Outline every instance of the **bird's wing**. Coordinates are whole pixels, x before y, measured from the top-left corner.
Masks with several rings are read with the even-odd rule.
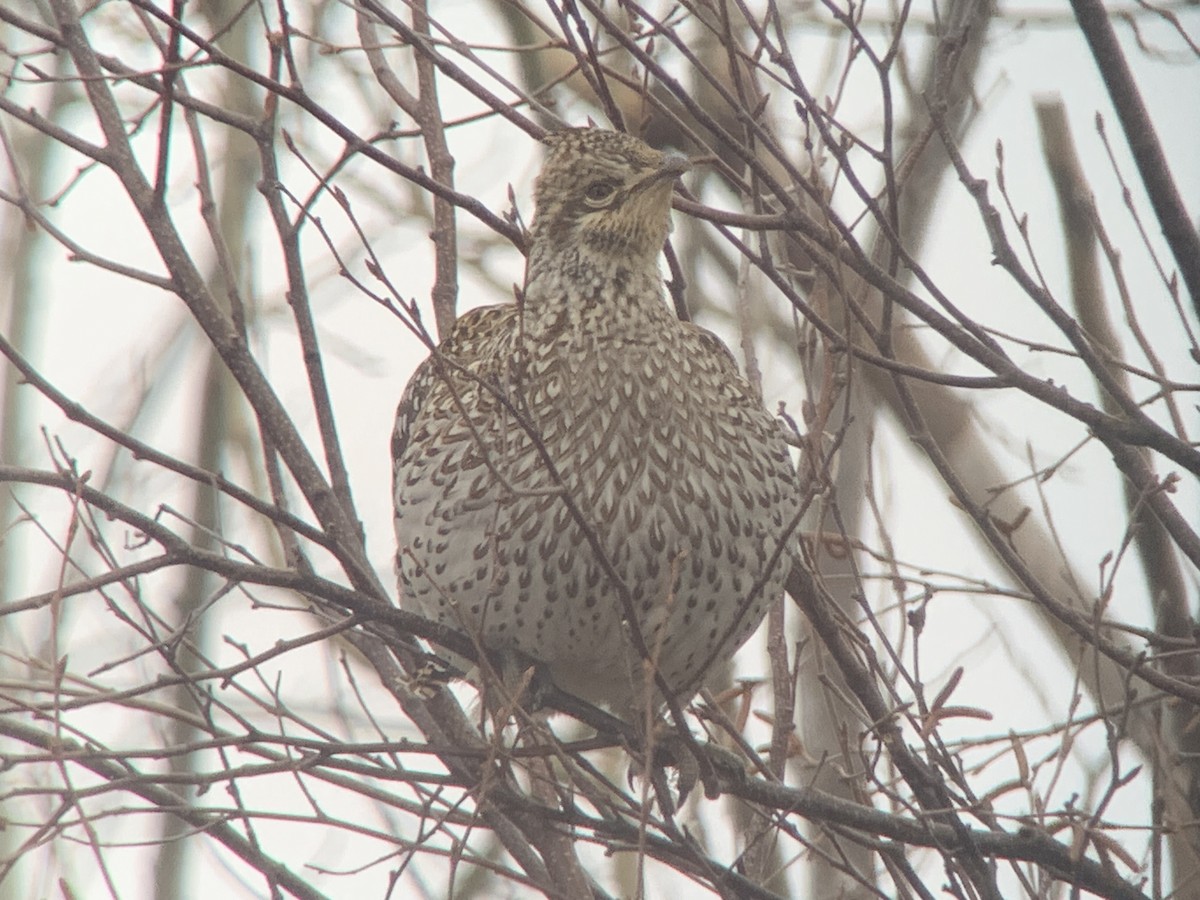
[[[408,445],[411,433],[430,391],[440,376],[436,362],[436,356],[430,355],[419,365],[405,387],[397,410],[391,445],[392,460],[397,464],[403,456]]]
[[[681,322],[684,331],[698,352],[707,354],[717,366],[724,370],[723,374],[731,375],[740,383],[743,379],[735,356],[723,340],[709,330],[689,322]]]
[[[482,376],[498,362],[497,351],[504,337],[513,328],[511,320],[518,312],[513,304],[500,304],[476,308],[464,313],[456,322],[449,334],[417,368],[405,387],[397,411],[391,446],[393,462],[398,464],[407,449],[414,429],[428,400],[440,381],[457,368]],[[448,361],[449,365],[441,364],[442,359]]]

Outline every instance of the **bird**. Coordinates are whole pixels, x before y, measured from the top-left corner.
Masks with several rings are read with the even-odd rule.
[[[634,722],[662,705],[668,695],[685,704],[749,637],[783,591],[783,560],[800,503],[795,470],[781,426],[762,406],[728,348],[713,333],[677,317],[667,303],[659,259],[669,231],[673,186],[691,164],[682,154],[658,151],[629,133],[589,127],[563,129],[544,138],[548,153],[535,183],[524,283],[514,303],[480,307],[464,313],[408,382],[399,404],[392,441],[396,565],[402,606],[473,637],[483,649],[534,668],[564,691]]]

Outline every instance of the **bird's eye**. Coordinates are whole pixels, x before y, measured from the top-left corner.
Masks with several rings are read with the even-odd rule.
[[[607,180],[594,181],[587,186],[584,193],[585,201],[593,207],[601,207],[611,201],[617,190],[616,184]]]

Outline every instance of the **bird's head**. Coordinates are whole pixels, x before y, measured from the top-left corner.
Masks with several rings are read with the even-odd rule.
[[[576,279],[603,278],[621,273],[650,269],[657,272],[657,258],[668,233],[671,197],[675,180],[691,166],[684,156],[659,152],[632,135],[595,128],[578,128],[557,132],[544,139],[550,150],[535,187],[535,214],[531,232],[529,275],[536,278],[540,270],[556,269],[568,272]]]

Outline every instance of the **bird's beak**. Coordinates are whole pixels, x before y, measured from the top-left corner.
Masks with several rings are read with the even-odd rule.
[[[681,153],[673,152],[666,153],[662,163],[658,169],[644,178],[633,187],[632,192],[636,193],[665,183],[669,184],[690,169],[692,165],[691,161]]]
[[[670,151],[666,154],[662,165],[657,173],[657,177],[674,179],[688,171],[692,166],[690,159],[678,151]]]

